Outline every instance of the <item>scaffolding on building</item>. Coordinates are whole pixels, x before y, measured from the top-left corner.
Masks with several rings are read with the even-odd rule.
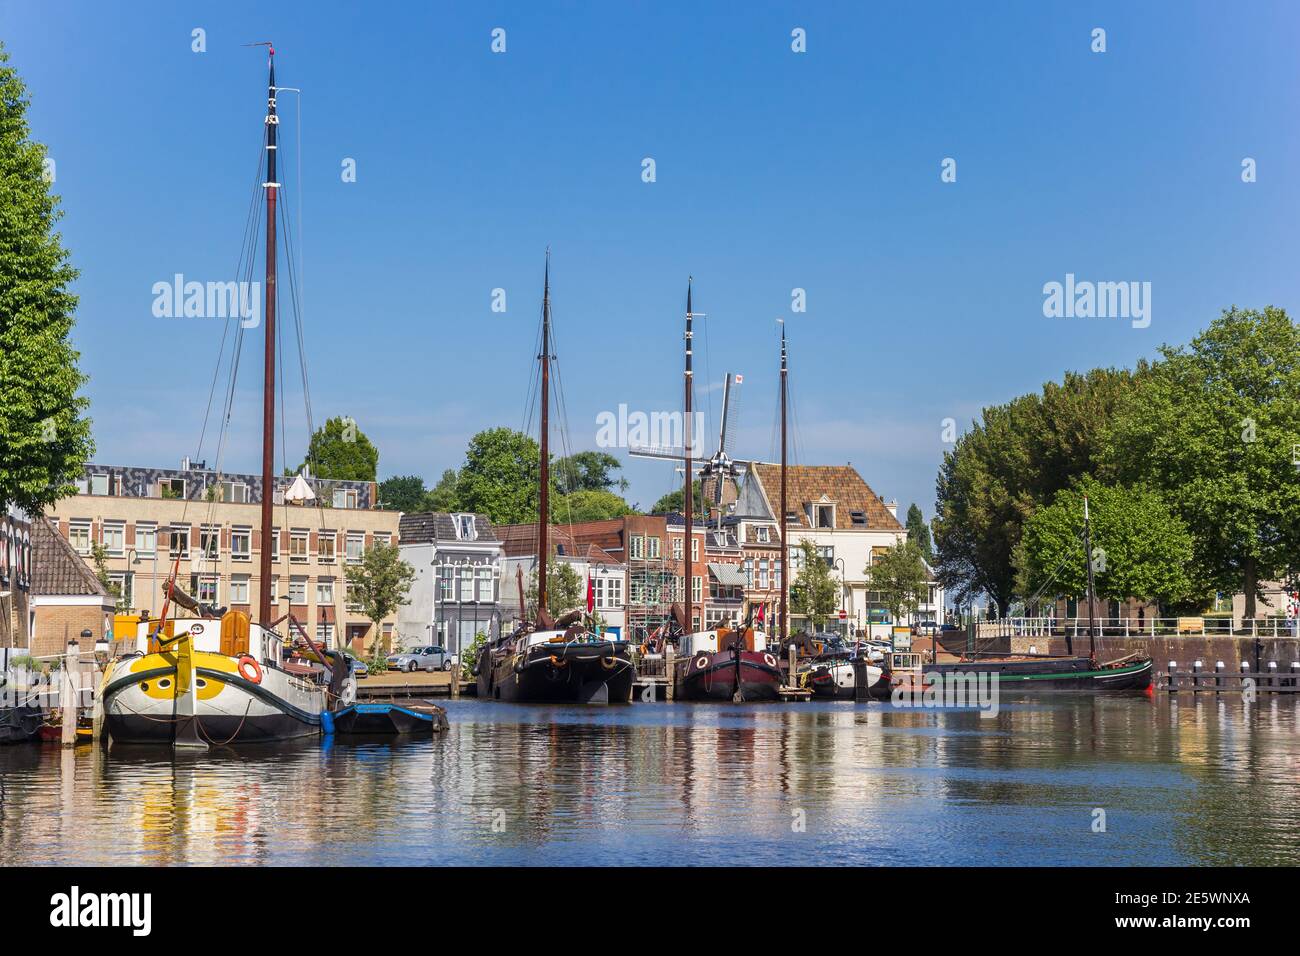
[[[664,557],[660,555],[653,558],[631,558],[628,563],[628,577],[629,585],[626,609],[629,640],[635,643],[644,642],[652,632],[670,619],[672,605],[677,598],[677,577]]]

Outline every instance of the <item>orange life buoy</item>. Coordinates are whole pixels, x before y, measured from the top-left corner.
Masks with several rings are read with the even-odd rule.
[[[239,659],[237,668],[240,676],[251,683],[258,684],[262,683],[262,671],[260,665],[255,658],[248,655],[243,655]],[[245,669],[246,668],[251,668],[251,673]]]

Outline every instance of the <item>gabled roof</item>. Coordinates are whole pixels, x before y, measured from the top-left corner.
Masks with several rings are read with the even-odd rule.
[[[451,513],[437,512],[402,514],[399,523],[399,543],[404,544],[451,542],[459,541],[456,532],[456,526]],[[473,543],[496,543],[499,539],[497,533],[485,515],[474,514],[475,527],[477,536]]]
[[[32,521],[32,579],[31,594],[36,595],[85,596],[105,596],[109,593],[79,554],[48,518],[41,516]]]
[[[874,530],[903,531],[903,527],[878,496],[852,466],[790,465],[787,469],[787,506],[797,519],[791,526],[812,530],[804,505],[826,501],[835,504],[835,530]],[[780,464],[753,462],[749,473],[759,479],[765,496],[774,513],[779,507],[780,493]],[[861,514],[863,523],[854,523],[854,512]]]

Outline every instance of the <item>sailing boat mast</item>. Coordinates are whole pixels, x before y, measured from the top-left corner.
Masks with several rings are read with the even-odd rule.
[[[1093,560],[1090,539],[1090,519],[1088,497],[1084,495],[1084,516],[1085,520],[1084,531],[1085,557],[1087,564],[1089,632],[1090,658],[1096,660],[1096,649],[1094,611],[1094,600],[1095,590]]]
[[[276,89],[273,46],[268,43],[268,100],[265,120],[266,140],[266,180],[263,184],[266,197],[266,244],[265,269],[263,429],[261,516],[261,543],[259,559],[259,607],[260,623],[268,627],[274,618],[271,594],[272,568],[272,529],[274,458],[276,345],[276,211],[278,183],[276,177],[278,115],[276,107]]]
[[[684,501],[685,534],[683,551],[684,555],[684,597],[685,615],[684,628],[688,634],[693,628],[692,605],[692,552],[693,536],[692,451],[692,341],[693,337],[692,324],[693,317],[692,304],[692,278],[688,276],[688,287],[685,322],[685,339],[684,398],[685,422],[683,431],[684,441],[684,458],[685,472]]]
[[[548,246],[545,263],[542,338],[541,352],[538,358],[541,363],[540,384],[540,484],[538,552],[538,596],[537,607],[539,622],[547,615],[547,576],[549,505],[549,356],[550,309],[549,294],[549,250]]]
[[[780,486],[780,514],[778,520],[781,553],[780,560],[781,587],[779,597],[778,638],[783,641],[787,635],[787,604],[789,568],[787,538],[787,435],[787,353],[784,328],[782,324],[781,341],[780,391],[781,439]]]

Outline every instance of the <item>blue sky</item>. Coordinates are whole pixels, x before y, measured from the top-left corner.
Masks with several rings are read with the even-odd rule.
[[[686,275],[696,278],[698,404],[715,417],[724,372],[745,374],[734,445],[742,458],[774,455],[778,316],[788,320],[799,463],[853,463],[878,493],[931,512],[945,417],[965,427],[982,407],[1037,388],[1069,369],[1132,364],[1164,342],[1185,342],[1227,305],[1295,307],[1298,116],[1293,50],[1300,6],[1284,3],[578,4],[8,2],[0,6],[0,36],[31,91],[31,127],[55,159],[64,238],[80,271],[78,327],[100,461],[168,466],[195,451],[221,332],[219,320],[154,318],[152,286],[179,273],[201,281],[234,279],[263,117],[264,54],[241,43],[274,40],[280,84],[304,88],[300,157],[292,97],[282,98],[285,180],[295,216],[301,194],[304,314],[315,417],[350,413],[381,449],[380,476],[417,472],[430,481],[460,462],[467,438],[484,427],[523,424],[547,244],[570,445],[593,448],[602,410],[672,410],[680,405],[681,327]],[[1045,319],[1042,286],[1069,273],[1086,280],[1151,282],[1151,326],[1136,330],[1127,319]],[[248,350],[226,469],[258,468],[260,358]],[[629,498],[647,507],[675,485],[671,464],[628,460]],[[301,398],[286,396],[291,465],[306,445]],[[806,289],[807,312],[791,313],[791,289]],[[1241,182],[1242,158],[1257,161],[1258,182]],[[1106,53],[1090,51],[1092,28],[1106,29]],[[506,53],[491,53],[491,30],[506,29]],[[940,182],[944,158],[957,160],[957,182]],[[491,312],[492,289],[506,289],[507,312]],[[207,53],[191,52],[193,28],[206,30]],[[793,28],[806,29],[807,53],[791,51]],[[341,162],[356,159],[357,182],[342,182]],[[642,182],[643,158],[655,159],[657,182]]]

